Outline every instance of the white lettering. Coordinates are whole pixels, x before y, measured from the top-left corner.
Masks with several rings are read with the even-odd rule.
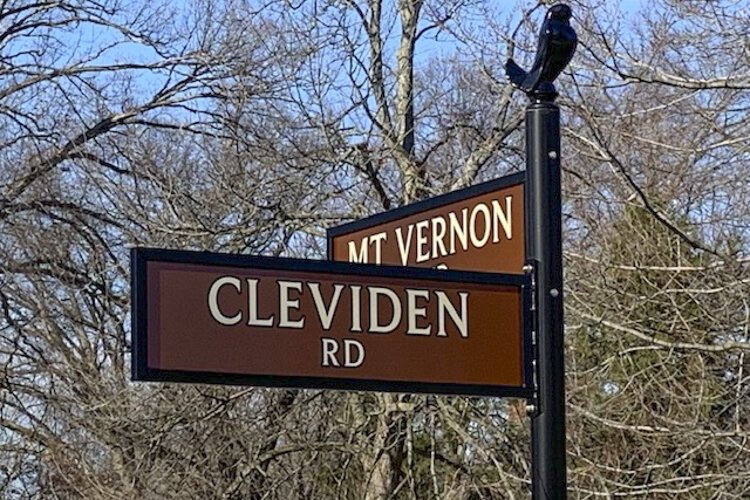
[[[248,320],[247,324],[250,326],[272,326],[274,319],[273,315],[265,319],[260,319],[258,316],[258,279],[247,279],[248,289]]]
[[[334,284],[334,290],[333,295],[328,306],[326,306],[322,297],[320,290],[320,283],[312,282],[306,284],[310,290],[319,319],[324,330],[329,330],[341,295],[341,292],[345,285],[338,284]]]
[[[446,222],[445,218],[441,216],[437,216],[432,219],[432,236],[433,240],[432,249],[432,259],[444,256],[448,254],[443,240],[446,233]],[[440,251],[437,250],[439,246]]]
[[[363,345],[359,342],[355,340],[345,339],[343,340],[344,346],[344,367],[353,368],[360,366],[364,361],[365,357],[365,353]],[[352,347],[356,348],[358,352],[358,356],[356,360],[352,362]]]
[[[411,240],[414,226],[411,223],[408,227],[407,238],[405,242],[404,242],[402,234],[402,228],[398,227],[396,230],[397,241],[402,264],[403,266],[407,266],[408,260]]]
[[[351,292],[351,332],[362,332],[361,321],[361,298],[360,294],[361,290],[361,286],[355,285],[350,286]]]
[[[338,350],[338,344],[335,339],[327,338],[321,338],[322,346],[322,366],[325,367],[331,366],[340,367],[339,363],[335,355]]]
[[[450,254],[456,254],[456,239],[458,238],[462,248],[465,252],[468,248],[467,225],[468,208],[461,209],[462,221],[459,221],[455,213],[451,212],[449,214],[450,232]]]
[[[291,300],[289,296],[290,290],[302,291],[302,283],[293,281],[278,281],[279,289],[280,311],[278,327],[283,328],[289,328],[300,329],[304,327],[304,315],[300,320],[291,321],[289,315],[290,309],[300,310],[300,303],[299,299]]]
[[[422,298],[429,301],[429,292],[426,290],[417,290],[407,289],[407,308],[408,328],[406,334],[409,335],[430,335],[431,331],[431,325],[424,327],[417,327],[417,318],[425,318],[427,315],[425,307],[417,307],[417,299]]]
[[[382,232],[374,235],[370,236],[370,244],[375,243],[375,261],[374,263],[378,265],[382,263],[382,242],[387,240],[387,232]]]
[[[493,243],[497,243],[500,241],[498,224],[502,226],[504,232],[508,240],[512,239],[512,214],[511,210],[512,204],[512,197],[508,195],[505,199],[506,205],[506,209],[504,213],[501,206],[497,200],[492,200],[493,222],[494,220],[493,229]]]
[[[370,314],[369,333],[389,333],[396,329],[400,321],[401,315],[401,303],[396,293],[389,289],[380,287],[368,287],[370,307]],[[390,300],[392,307],[392,317],[388,323],[381,325],[379,321],[380,312],[379,307],[379,296],[385,296]]]
[[[359,252],[357,252],[356,243],[357,242],[351,241],[348,242],[349,257],[349,262],[360,263],[368,263],[368,238],[366,237],[361,240],[360,245]]]
[[[445,313],[447,312],[458,329],[461,336],[467,339],[468,335],[468,323],[467,312],[468,292],[458,292],[461,303],[460,307],[461,309],[460,314],[443,291],[435,291],[438,301],[438,331],[437,336],[447,336],[445,325]]]
[[[233,326],[245,322],[248,326],[287,329],[305,329],[309,324],[306,311],[312,311],[324,331],[330,331],[338,315],[344,314],[341,325],[352,333],[389,334],[398,329],[402,323],[405,335],[428,336],[434,334],[441,337],[457,332],[465,339],[469,334],[468,302],[469,292],[447,292],[439,290],[406,288],[402,294],[384,286],[354,285],[335,283],[328,285],[318,282],[279,279],[271,282],[277,286],[277,292],[271,296],[266,283],[262,284],[264,299],[260,300],[259,283],[263,278],[246,278],[247,295],[247,309],[238,311],[233,315],[227,315],[226,304],[222,311],[219,300],[224,287],[232,287],[238,294],[244,293],[242,279],[230,276],[223,276],[214,280],[208,291],[208,305],[211,317],[221,325]],[[331,339],[323,342],[324,362],[331,366],[342,366],[345,350],[333,346],[332,342],[339,342]],[[358,367],[365,350],[360,351],[356,344],[351,344],[348,363]],[[369,322],[363,329],[363,308],[369,306]],[[338,311],[342,301],[351,305],[351,310]],[[331,361],[340,350],[339,364]],[[269,309],[277,299],[276,309]],[[368,297],[361,297],[366,292]]]
[[[417,253],[416,262],[423,262],[429,259],[429,252],[428,240],[426,232],[429,226],[429,220],[419,221],[416,225],[417,233]]]
[[[225,276],[217,279],[212,284],[209,290],[208,299],[209,310],[214,320],[223,325],[229,326],[238,324],[242,318],[241,312],[239,312],[235,315],[230,317],[223,314],[220,309],[218,303],[218,295],[222,286],[226,285],[230,285],[237,290],[238,294],[241,290],[241,281],[237,278],[229,276]]]
[[[490,237],[491,231],[490,211],[486,204],[482,203],[478,203],[471,212],[470,223],[470,236],[472,244],[477,248],[481,248],[486,244]],[[484,235],[480,238],[477,237],[477,215],[480,211],[483,215],[484,219]]]

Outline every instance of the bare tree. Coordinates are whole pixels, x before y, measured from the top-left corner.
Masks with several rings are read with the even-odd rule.
[[[567,127],[570,159],[567,181],[570,219],[567,259],[569,281],[568,324],[572,489],[583,497],[599,495],[698,498],[740,498],[748,494],[747,413],[747,286],[747,147],[748,120],[739,110],[747,106],[746,45],[739,34],[748,23],[733,2],[664,2],[643,13],[644,22],[628,27],[625,21],[608,21],[596,12],[580,17],[588,40],[575,73],[576,95],[569,104],[574,113]]]
[[[129,383],[128,246],[140,245],[322,258],[325,227],[523,168],[520,99],[504,79],[502,67],[506,57],[531,58],[545,2],[525,2],[516,10],[483,1],[360,1],[274,2],[199,0],[183,3],[101,2],[0,2],[0,408],[0,491],[8,498],[528,498],[530,476],[529,427],[522,405],[482,399]],[[581,45],[570,72],[559,83],[564,120],[566,304],[569,482],[573,497],[744,498],[750,491],[748,436],[748,133],[747,16],[737,2],[659,2],[633,18],[611,2],[573,2]]]

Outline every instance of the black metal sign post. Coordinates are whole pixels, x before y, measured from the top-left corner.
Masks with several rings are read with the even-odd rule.
[[[540,101],[530,105],[526,111],[527,173],[529,237],[527,241],[527,256],[536,276],[535,330],[536,334],[538,387],[532,423],[533,499],[565,499],[566,482],[563,314],[561,241],[561,211],[559,153],[560,148],[559,125],[559,108],[551,101]]]
[[[526,72],[511,60],[506,63],[506,71],[512,83],[525,92],[531,101],[526,110],[525,118],[526,134],[526,248],[527,264],[535,279],[534,331],[536,340],[536,390],[532,412],[532,498],[536,500],[564,500],[567,496],[565,410],[565,393],[561,219],[560,157],[560,109],[553,103],[557,95],[553,82],[573,56],[577,44],[576,34],[569,24],[571,10],[567,5],[557,4],[548,11],[539,36],[536,58],[531,70]]]

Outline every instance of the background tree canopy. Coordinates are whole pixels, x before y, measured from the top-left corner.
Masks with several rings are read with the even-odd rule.
[[[509,87],[502,70],[506,57],[529,63],[546,2],[394,0],[190,0],[180,1],[9,0],[0,3],[0,492],[6,499],[238,498],[528,498],[530,476],[529,423],[519,403],[487,399],[130,383],[129,248],[138,245],[317,258],[325,256],[324,228],[524,168],[522,118],[524,99]],[[724,499],[750,497],[750,83],[750,16],[744,0],[656,0],[637,6],[593,0],[571,1],[581,44],[571,66],[558,83],[562,108],[569,492],[572,498],[618,497]]]

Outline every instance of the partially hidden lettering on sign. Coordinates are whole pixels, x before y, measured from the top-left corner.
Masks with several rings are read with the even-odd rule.
[[[487,272],[522,274],[525,257],[524,228],[524,195],[523,174],[515,174],[429,199],[329,229],[328,234],[329,259],[336,261]]]

